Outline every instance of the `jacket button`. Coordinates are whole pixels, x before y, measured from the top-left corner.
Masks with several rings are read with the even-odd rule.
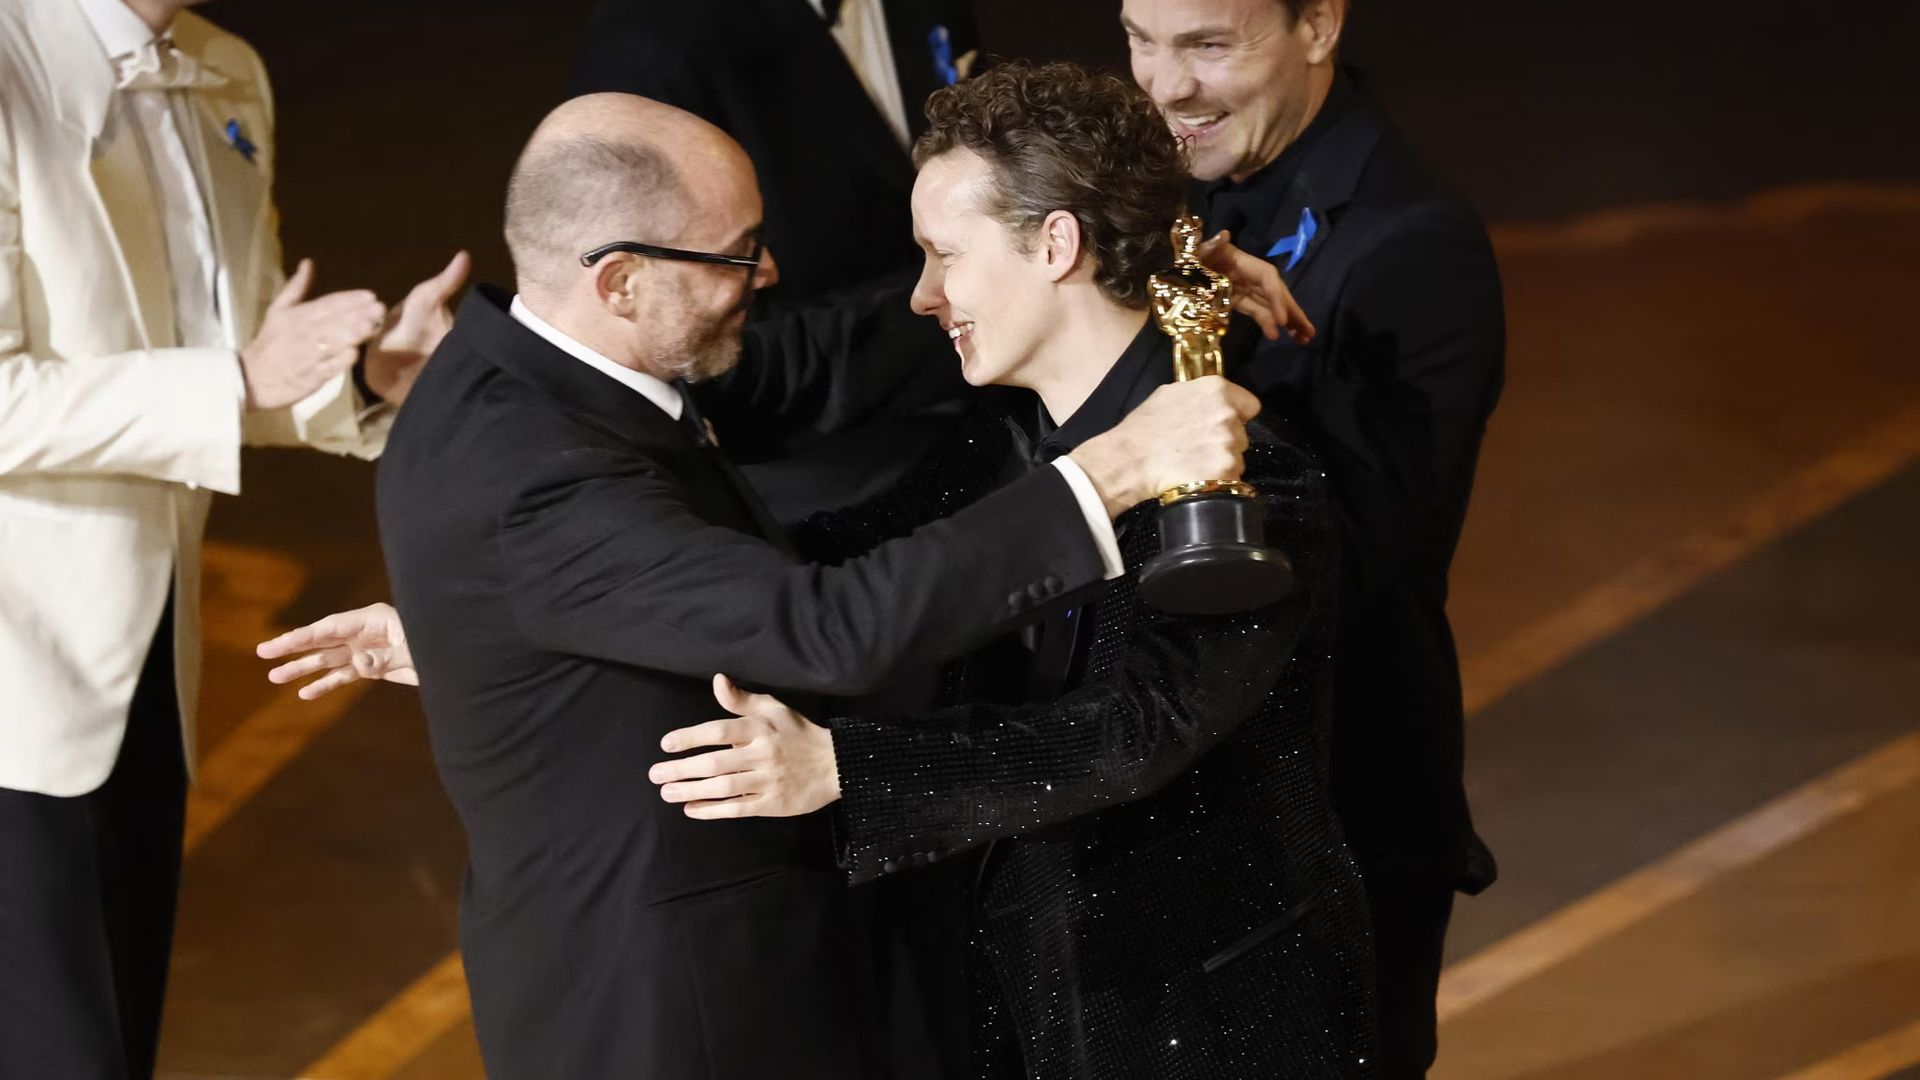
[[[882,861],[881,866],[882,873],[892,873],[900,870],[900,860],[890,858]]]
[[[1037,601],[1046,599],[1050,594],[1046,586],[1040,583],[1033,583],[1028,586],[1027,593],[1033,600]]]
[[[1050,575],[1044,579],[1044,583],[1050,594],[1057,593],[1062,589],[1062,583],[1058,577]]]
[[[1009,594],[1007,601],[1009,607],[1016,611],[1021,609],[1025,605],[1027,597],[1022,592],[1014,592]]]

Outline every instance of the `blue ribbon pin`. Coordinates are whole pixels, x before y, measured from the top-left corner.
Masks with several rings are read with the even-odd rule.
[[[231,147],[241,154],[248,163],[254,163],[257,150],[256,145],[245,136],[237,119],[229,119],[225,124],[224,133]]]
[[[932,53],[934,69],[943,86],[951,86],[958,82],[959,76],[953,57],[950,33],[944,25],[935,25],[929,34],[929,43]]]
[[[1282,270],[1290,271],[1301,259],[1318,230],[1317,221],[1310,208],[1303,208],[1295,234],[1277,240],[1265,255],[1269,259],[1274,259],[1285,254],[1288,260]]]

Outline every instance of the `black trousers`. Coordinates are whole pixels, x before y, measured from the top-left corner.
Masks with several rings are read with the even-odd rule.
[[[186,779],[173,672],[171,600],[151,644],[132,702],[126,735],[114,768],[102,786],[82,796],[62,797],[0,789],[0,1077],[70,1080],[143,1080],[153,1075],[174,923],[182,852]]]
[[[1444,942],[1456,889],[1451,879],[1442,875],[1406,874],[1369,869],[1363,874],[1375,929],[1376,1008],[1380,1034],[1380,1080],[1418,1080],[1425,1077],[1437,1054],[1437,989],[1443,962]]]

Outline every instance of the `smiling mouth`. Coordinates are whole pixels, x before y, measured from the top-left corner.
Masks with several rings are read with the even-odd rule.
[[[969,340],[974,326],[971,322],[954,324],[947,329],[948,336],[955,349],[959,351],[963,343]]]
[[[1177,135],[1198,138],[1205,137],[1218,129],[1230,113],[1222,111],[1218,112],[1191,114],[1168,114]]]

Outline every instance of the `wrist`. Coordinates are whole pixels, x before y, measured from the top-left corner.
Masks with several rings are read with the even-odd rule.
[[[1142,491],[1131,458],[1115,446],[1112,436],[1108,433],[1089,440],[1067,455],[1085,474],[1098,493],[1109,517],[1116,517],[1152,494]]]
[[[389,399],[387,391],[391,389],[391,379],[382,378],[372,370],[369,360],[369,349],[362,344],[358,357],[350,370],[353,385],[361,397],[363,406],[372,406],[385,403]]]
[[[824,789],[828,796],[826,802],[830,803],[841,799],[842,793],[837,763],[837,756],[832,729],[823,726],[819,728],[824,746],[825,774]]]

